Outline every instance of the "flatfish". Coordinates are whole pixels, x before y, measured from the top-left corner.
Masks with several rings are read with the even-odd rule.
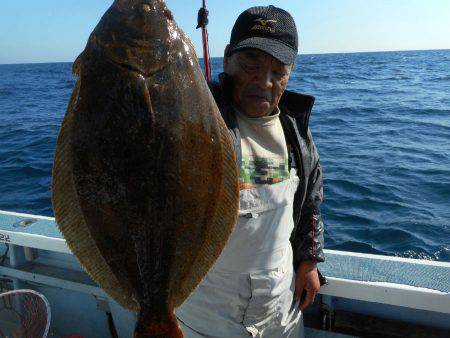
[[[191,42],[178,26],[163,1],[141,0],[116,0],[103,16],[90,36],[85,49],[73,64],[73,71],[77,78],[57,140],[52,177],[52,202],[56,220],[70,248],[93,279],[119,304],[138,313],[134,337],[182,337],[173,309],[183,302],[195,288],[220,254],[236,222],[239,198],[236,160],[230,137],[213,98],[203,77]]]

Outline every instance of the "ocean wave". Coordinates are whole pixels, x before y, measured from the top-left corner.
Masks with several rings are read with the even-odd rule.
[[[1,175],[8,176],[33,178],[47,176],[52,173],[51,172],[51,168],[40,168],[35,166],[29,165],[26,165],[22,166],[2,166],[2,169],[0,171]]]
[[[376,249],[370,244],[359,241],[345,241],[343,242],[338,244],[332,245],[328,245],[328,243],[326,243],[328,249],[344,251],[355,252],[380,255],[387,254],[384,252]]]
[[[5,96],[8,96],[13,94],[14,92],[11,90],[10,89],[6,89],[0,88],[0,97],[1,99],[5,99]]]
[[[431,81],[450,81],[450,75],[445,75],[443,76],[431,78]]]

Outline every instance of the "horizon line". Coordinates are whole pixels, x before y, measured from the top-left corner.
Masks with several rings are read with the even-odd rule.
[[[334,52],[328,52],[298,53],[297,56],[319,55],[336,54],[351,54],[374,53],[378,53],[401,52],[405,52],[428,51],[449,51],[450,48],[438,48],[434,49],[414,49],[396,50],[392,50],[360,51],[356,51]],[[0,65],[19,65],[40,64],[63,63],[72,63],[75,61],[47,61],[43,62],[28,62],[22,63],[24,62],[18,63],[0,63]],[[223,56],[213,56],[209,59],[219,58],[223,58]],[[199,56],[198,60],[202,60],[204,58]]]

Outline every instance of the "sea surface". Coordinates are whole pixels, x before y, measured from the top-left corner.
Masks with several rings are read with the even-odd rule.
[[[315,96],[316,100],[310,122],[310,126],[324,166],[324,188],[325,200],[322,208],[326,226],[326,248],[352,251],[445,261],[450,261],[450,50],[307,55],[299,56],[289,83],[289,89]],[[74,83],[70,63],[0,65],[0,210],[5,210],[52,216],[50,183],[52,162],[57,135]],[[221,71],[222,58],[212,59],[214,77]]]

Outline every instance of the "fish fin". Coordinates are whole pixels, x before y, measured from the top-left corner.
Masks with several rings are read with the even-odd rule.
[[[143,77],[139,77],[141,93],[145,103],[147,110],[149,114],[150,126],[152,134],[153,136],[155,133],[155,117],[152,104],[151,96],[148,88],[144,78]]]
[[[177,319],[173,313],[169,314],[164,318],[158,320],[139,313],[137,323],[134,331],[133,338],[183,338],[184,336],[178,323]]]
[[[79,198],[74,181],[72,148],[74,136],[73,131],[76,127],[76,116],[78,112],[76,106],[80,91],[81,82],[79,77],[75,85],[63,122],[62,122],[55,147],[54,159],[52,171],[52,205],[58,227],[64,236],[68,246],[81,263],[83,268],[103,289],[109,295],[122,306],[133,311],[138,311],[138,303],[132,299],[132,288],[121,279],[114,275],[91,235],[79,202]]]
[[[79,75],[80,74],[83,61],[85,53],[85,51],[83,51],[76,59],[73,64],[72,67],[72,74],[77,75]]]

